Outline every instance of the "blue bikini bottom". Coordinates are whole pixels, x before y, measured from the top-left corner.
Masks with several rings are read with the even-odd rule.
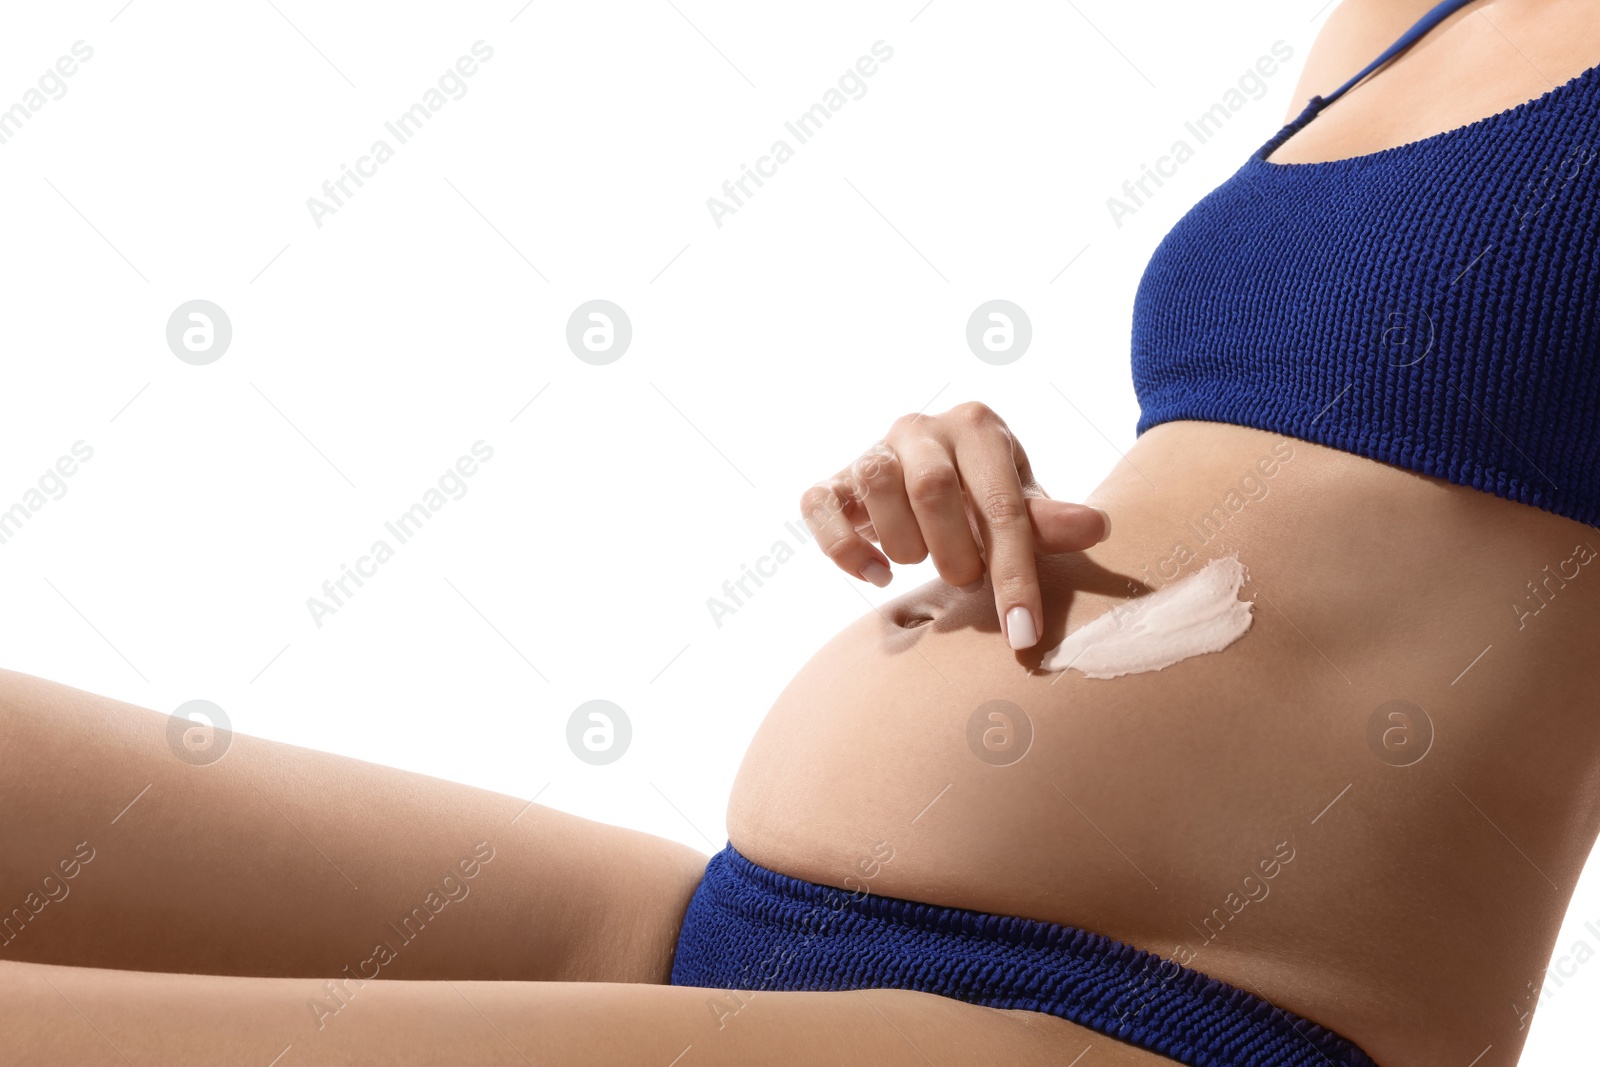
[[[1101,934],[1045,922],[931,905],[806,882],[756,865],[729,845],[712,857],[684,917],[671,974],[672,985],[749,990],[802,991],[895,988],[931,993],[987,1007],[1045,1012],[1194,1067],[1377,1067],[1354,1043],[1255,995]]]

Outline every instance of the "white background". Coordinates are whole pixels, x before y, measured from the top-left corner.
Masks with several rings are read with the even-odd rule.
[[[94,54],[0,149],[4,388],[0,392],[0,510],[12,506],[80,439],[94,455],[0,550],[0,663],[166,712],[195,697],[217,702],[240,731],[471,783],[713,850],[724,842],[723,809],[742,752],[770,702],[816,647],[873,603],[935,576],[929,565],[906,569],[882,592],[845,579],[796,534],[800,491],[852,459],[902,413],[983,399],[1018,430],[1052,496],[1084,494],[1132,441],[1137,411],[1128,376],[1129,308],[1142,266],[1167,227],[1283,124],[1324,0],[1190,4],[741,4],[658,0],[622,4],[316,5],[299,0],[98,0],[80,5],[6,5],[0,36],[0,109],[14,105],[80,39]],[[455,499],[319,629],[305,602],[358,557],[477,440],[495,451]],[[1294,56],[1139,212],[1117,227],[1105,205],[1281,39]],[[894,51],[865,87],[719,228],[705,202],[758,157],[880,39]],[[1581,967],[1540,1012],[1523,1063],[1559,1064],[1588,1048],[1600,965]],[[1009,367],[980,363],[964,343],[967,316],[994,297],[1015,301],[1032,317],[1033,347]],[[632,719],[633,746],[612,766],[584,765],[565,746],[567,716],[594,697],[616,701]],[[595,297],[617,302],[632,318],[633,345],[611,366],[586,365],[565,347],[567,316]],[[215,364],[191,367],[167,349],[165,323],[177,305],[199,297],[226,309],[234,340]],[[481,39],[494,54],[406,145],[384,130]],[[800,552],[718,627],[705,602],[781,539]],[[383,137],[395,156],[318,228],[305,203]],[[1559,942],[1560,956],[1600,918],[1600,883],[1590,869]]]

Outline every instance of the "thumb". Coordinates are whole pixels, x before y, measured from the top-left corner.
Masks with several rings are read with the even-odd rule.
[[[1037,551],[1051,553],[1078,551],[1102,542],[1109,537],[1111,524],[1109,514],[1103,510],[1086,505],[1042,497],[1027,497],[1025,501],[1036,538]]]

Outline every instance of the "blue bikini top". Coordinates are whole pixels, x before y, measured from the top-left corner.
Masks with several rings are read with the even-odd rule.
[[[1408,144],[1330,162],[1279,164],[1265,158],[1332,102],[1469,0],[1446,0],[1330,97],[1313,96],[1306,108],[1179,221],[1155,250],[1137,289],[1132,323],[1132,374],[1141,410],[1137,433],[1168,420],[1193,419],[1263,428],[1482,490],[1593,525],[1600,517],[1600,64],[1522,105]]]

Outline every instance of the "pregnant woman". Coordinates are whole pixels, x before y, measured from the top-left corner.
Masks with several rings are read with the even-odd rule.
[[[1600,564],[1600,107],[1600,5],[1593,0],[1348,0],[1328,19],[1299,85],[1305,108],[1179,223],[1154,254],[1136,296],[1131,356],[1142,413],[1137,442],[1082,504],[1048,499],[1014,430],[981,403],[897,421],[867,454],[803,497],[819,546],[848,573],[884,585],[897,565],[932,558],[941,578],[863,616],[821,648],[777,700],[747,753],[728,808],[729,847],[715,856],[464,786],[242,736],[209,768],[173,759],[164,716],[18,674],[0,675],[0,997],[0,1044],[17,1062],[130,1063],[920,1063],[1493,1066],[1516,1063],[1563,913],[1600,826]]]

